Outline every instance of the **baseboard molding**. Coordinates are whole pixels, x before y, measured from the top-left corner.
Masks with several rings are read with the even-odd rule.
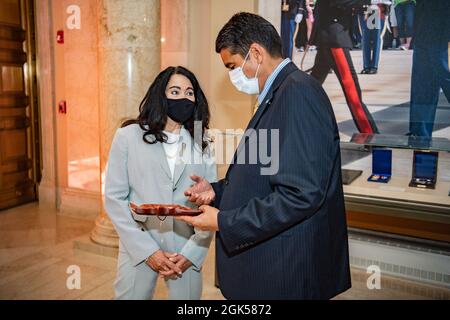
[[[56,208],[56,188],[53,186],[49,186],[42,184],[40,184],[38,188],[38,196],[39,204],[43,206],[52,208]]]
[[[96,193],[85,191],[76,190],[70,189],[65,189],[61,194],[61,201],[59,210],[58,214],[86,220],[95,220],[100,212],[102,203],[100,193]]]
[[[94,254],[108,257],[117,258],[118,256],[118,248],[116,248],[108,247],[97,244],[91,240],[89,236],[84,236],[84,237],[77,239],[73,241],[73,248],[79,250],[90,253]]]
[[[447,252],[429,249],[416,244],[412,244],[407,246],[398,242],[385,240],[381,241],[374,240],[374,237],[354,236],[350,234],[349,239],[350,263],[352,267],[365,269],[369,266],[374,265],[378,266],[383,274],[415,281],[421,282],[440,287],[450,288],[450,256]]]

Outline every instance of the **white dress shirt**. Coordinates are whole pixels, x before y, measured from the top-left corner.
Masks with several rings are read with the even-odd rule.
[[[162,131],[167,135],[168,138],[166,143],[163,143],[163,145],[167,160],[171,174],[173,179],[176,162],[178,155],[179,148],[180,144],[180,134],[166,131]]]

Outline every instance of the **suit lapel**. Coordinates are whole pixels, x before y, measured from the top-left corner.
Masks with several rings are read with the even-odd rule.
[[[159,163],[162,170],[167,176],[169,179],[173,179],[172,178],[169,166],[167,161],[167,157],[162,143],[156,143],[155,145],[156,159],[160,159]]]
[[[176,186],[181,176],[185,169],[186,165],[186,163],[181,155],[181,153],[187,152],[186,148],[186,144],[187,143],[183,142],[180,144],[180,148],[178,152],[175,166],[174,171],[173,182],[173,186]]]
[[[248,130],[255,129],[259,122],[262,116],[265,112],[270,106],[273,100],[274,94],[289,75],[290,74],[298,69],[294,63],[290,62],[282,69],[275,79],[272,85],[263,101],[250,121],[247,127],[246,132]],[[233,160],[228,169],[227,174],[235,163],[240,152],[245,149],[246,142],[249,140],[249,137],[245,135],[240,141],[237,149],[234,155]]]

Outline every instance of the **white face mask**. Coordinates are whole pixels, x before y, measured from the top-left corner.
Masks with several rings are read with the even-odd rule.
[[[242,66],[229,71],[229,76],[232,83],[237,89],[242,92],[250,95],[254,95],[259,94],[259,86],[257,77],[260,65],[258,65],[256,72],[255,77],[250,79],[246,77],[243,71],[243,68],[249,56],[250,50],[245,57],[244,62]]]

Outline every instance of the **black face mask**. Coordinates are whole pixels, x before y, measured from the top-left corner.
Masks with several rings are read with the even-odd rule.
[[[168,105],[168,116],[173,120],[179,123],[183,124],[192,117],[195,109],[195,103],[190,100],[185,98],[183,99],[167,99]]]

